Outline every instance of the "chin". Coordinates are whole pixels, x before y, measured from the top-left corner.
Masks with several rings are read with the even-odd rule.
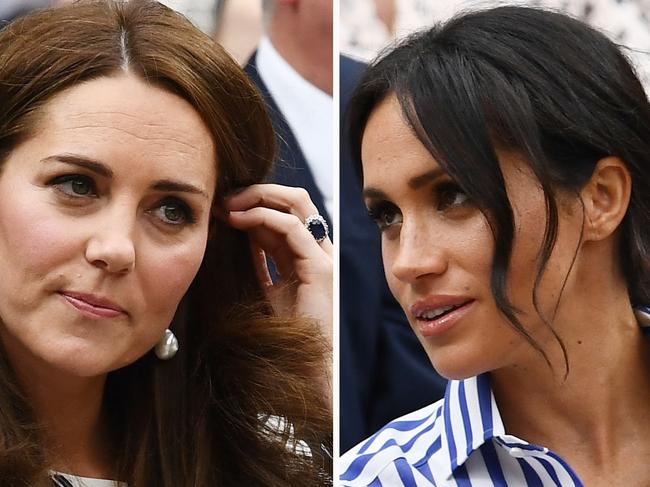
[[[112,364],[113,360],[99,351],[88,348],[89,349],[77,349],[74,353],[52,354],[42,357],[43,361],[51,368],[69,376],[83,378],[90,378],[105,375],[116,368]]]
[[[129,364],[136,360],[140,355],[130,360],[114,345],[108,345],[87,340],[77,338],[64,340],[57,344],[53,344],[45,349],[35,353],[43,367],[52,371],[66,376],[82,378],[100,377]]]
[[[491,370],[487,365],[483,359],[485,352],[469,350],[465,347],[447,347],[450,349],[444,349],[430,350],[425,347],[428,356],[436,372],[443,377],[449,380],[461,380],[469,378]]]

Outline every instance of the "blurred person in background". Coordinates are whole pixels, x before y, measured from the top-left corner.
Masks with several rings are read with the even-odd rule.
[[[396,39],[402,38],[415,30],[430,27],[435,23],[449,19],[453,15],[461,11],[505,4],[514,4],[555,9],[573,16],[608,33],[613,40],[629,48],[628,53],[646,87],[650,86],[650,0],[450,0],[440,1],[418,0],[341,0],[340,46],[342,52],[357,59],[368,61],[374,58],[377,53]]]
[[[248,61],[259,42],[263,30],[261,0],[252,1],[218,0],[217,5],[216,26],[214,32],[214,38],[243,66]]]
[[[333,25],[332,0],[263,0],[264,34],[255,52],[245,67],[246,72],[261,91],[266,101],[278,137],[279,153],[270,181],[290,186],[297,186],[305,188],[322,215],[327,215],[330,223],[333,212],[332,120],[333,55],[332,36]]]
[[[35,9],[48,7],[52,3],[51,0],[5,0],[0,3],[0,21],[8,22]]]
[[[211,35],[215,30],[217,22],[217,17],[220,12],[224,0],[161,0],[161,3],[177,11],[185,16],[197,27],[205,33]]]
[[[381,258],[379,235],[363,204],[360,181],[353,168],[350,150],[346,113],[347,103],[366,66],[343,54],[340,59],[340,112],[341,116],[340,153],[340,326],[340,450],[346,451],[393,419],[439,399],[444,395],[446,380],[431,371],[430,362],[416,337],[409,328],[407,319],[386,285]],[[388,36],[393,27],[396,12],[393,0],[378,0],[375,5],[379,16],[374,23],[380,39]],[[364,1],[359,1],[349,7],[358,14],[364,13]],[[373,29],[357,32],[358,36],[372,37]],[[342,16],[351,14],[344,11],[348,6],[344,1],[341,6]]]
[[[340,346],[340,450],[346,451],[394,418],[437,400],[444,395],[446,380],[431,371],[430,361],[410,328],[402,310],[388,289],[384,275],[381,259],[380,241],[376,226],[369,218],[361,196],[361,184],[353,166],[348,134],[347,104],[367,65],[342,55],[340,59],[340,180],[340,314],[339,334]]]

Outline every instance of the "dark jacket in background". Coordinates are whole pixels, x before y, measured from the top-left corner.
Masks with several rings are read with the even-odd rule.
[[[277,135],[278,151],[278,156],[271,175],[268,180],[272,182],[285,185],[306,188],[319,212],[327,221],[330,227],[330,238],[331,234],[332,221],[325,208],[323,196],[317,185],[303,153],[297,141],[286,120],[260,76],[257,69],[255,52],[249,60],[245,67],[245,71],[263,95]]]
[[[360,182],[353,167],[344,115],[352,93],[366,66],[342,55],[340,61],[340,111],[341,115],[340,162],[340,404],[340,448],[341,454],[374,433],[391,420],[436,401],[444,395],[446,381],[436,374],[423,349],[412,331],[402,310],[391,294],[386,283],[383,270],[378,229],[368,216],[362,200]]]

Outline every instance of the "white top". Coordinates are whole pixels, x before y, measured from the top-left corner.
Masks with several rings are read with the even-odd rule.
[[[82,477],[57,472],[53,472],[54,485],[58,487],[127,487],[126,483],[111,480]]]
[[[308,164],[317,185],[323,196],[326,209],[333,216],[333,193],[332,140],[333,106],[332,97],[303,78],[274,48],[267,36],[261,39],[258,47],[256,61],[259,74],[286,120],[298,143]]]

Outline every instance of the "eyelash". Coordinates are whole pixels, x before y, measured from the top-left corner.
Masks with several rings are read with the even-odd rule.
[[[99,196],[95,182],[91,177],[80,174],[70,174],[52,178],[47,184],[53,187],[64,197],[73,200],[78,200],[90,198],[98,198]],[[178,198],[170,197],[165,197],[157,203],[157,206],[147,212],[159,219],[163,224],[174,227],[184,225],[190,225],[195,223],[196,219],[194,213],[188,204]],[[182,213],[180,221],[175,221],[166,217],[165,212],[169,207],[174,207],[180,209]],[[78,193],[74,191],[73,184],[81,182],[87,184],[89,189],[87,193]]]
[[[466,205],[469,201],[469,198],[466,193],[462,190],[458,184],[450,181],[446,181],[441,183],[434,188],[434,193],[436,197],[436,201],[438,204],[438,211],[444,211]],[[461,195],[465,198],[460,202],[453,201],[443,208],[439,206],[445,194]]]
[[[93,179],[85,175],[75,174],[69,174],[67,175],[59,176],[52,179],[48,184],[54,187],[63,194],[71,198],[88,198],[89,194],[77,193],[72,190],[72,183],[81,182],[88,184],[92,192],[92,196],[97,197],[97,189]],[[64,189],[69,182],[71,186],[66,190]]]
[[[446,212],[467,205],[470,201],[464,191],[455,182],[447,181],[439,184],[433,188],[434,199],[434,203],[438,212]],[[382,232],[402,221],[390,223],[396,216],[399,212],[399,208],[395,205],[387,201],[379,201],[369,205],[368,210],[368,215],[377,225]],[[453,195],[454,199],[450,202],[449,201],[444,202],[445,195]],[[459,202],[454,201],[459,194],[465,198]]]
[[[394,218],[399,212],[398,208],[394,205],[386,201],[379,201],[381,202],[376,202],[369,205],[367,211],[369,216],[375,223],[382,232],[396,223],[388,223],[389,219]]]
[[[168,217],[166,220],[160,217],[157,217],[166,224],[174,226],[183,225],[190,225],[196,223],[196,220],[193,212],[187,204],[176,198],[167,197],[158,203],[158,206],[154,210],[150,210],[150,213],[154,214],[157,210],[162,210],[164,215],[163,207],[177,207],[183,212],[182,221],[176,222],[172,222]]]

